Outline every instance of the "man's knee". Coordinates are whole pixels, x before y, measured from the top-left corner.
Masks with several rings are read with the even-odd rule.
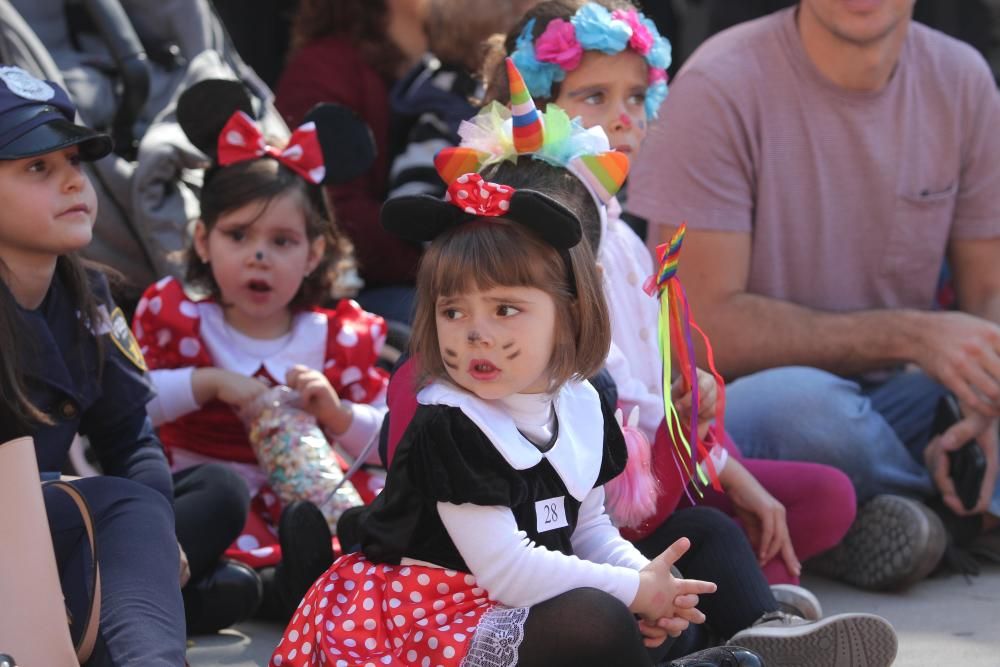
[[[849,452],[861,448],[866,421],[871,415],[871,401],[861,393],[856,383],[823,370],[807,367],[783,367],[760,372],[734,382],[727,390],[727,426],[737,443],[749,457],[820,460],[829,455],[838,456],[828,450],[846,448]]]

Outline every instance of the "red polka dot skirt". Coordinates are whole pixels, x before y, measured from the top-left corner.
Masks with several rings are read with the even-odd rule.
[[[478,665],[504,667],[515,664],[528,608],[507,608],[490,601],[486,591],[478,586],[472,575],[429,566],[396,566],[370,563],[360,552],[342,556],[308,591],[275,650],[270,663],[274,667],[292,666],[371,667],[453,667]]]

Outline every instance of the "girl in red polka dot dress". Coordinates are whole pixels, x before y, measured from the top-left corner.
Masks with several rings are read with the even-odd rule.
[[[581,236],[580,215],[598,215],[588,190],[568,170],[525,155],[450,180],[448,201],[424,195],[390,199],[382,209],[382,225],[409,241],[430,242],[419,269],[412,350],[421,378],[417,410],[392,458],[384,490],[357,518],[360,552],[343,555],[308,591],[273,655],[270,665],[503,667],[520,666],[652,665],[667,636],[705,619],[696,608],[698,595],[715,591],[715,584],[672,577],[669,565],[689,547],[683,538],[651,562],[617,534],[604,510],[604,484],[623,470],[626,452],[621,430],[586,379],[600,369],[610,344],[610,325],[593,255]],[[468,156],[460,147],[438,157],[439,170],[448,182],[448,162]]]
[[[280,149],[269,145],[252,116],[250,101],[240,84],[208,80],[186,91],[178,106],[178,120],[190,139],[214,161],[205,175],[200,214],[188,258],[187,286],[201,290],[203,297],[193,299],[179,281],[168,276],[147,289],[137,307],[133,326],[159,396],[147,406],[176,471],[209,461],[224,462],[243,475],[254,497],[246,529],[227,554],[257,568],[277,564],[281,556],[275,529],[282,507],[258,465],[237,410],[272,385],[284,383],[302,394],[305,409],[312,413],[329,438],[353,456],[371,449],[385,415],[386,374],[374,365],[386,334],[385,321],[346,299],[330,310],[319,305],[329,300],[331,279],[349,258],[350,248],[332,223],[319,184],[349,180],[370,161],[371,147],[366,128],[340,107],[319,107]],[[363,471],[351,479],[364,500],[371,501],[378,487]],[[289,607],[287,618],[307,586],[332,560],[326,533],[327,557],[302,585]],[[377,451],[369,459],[377,464]]]

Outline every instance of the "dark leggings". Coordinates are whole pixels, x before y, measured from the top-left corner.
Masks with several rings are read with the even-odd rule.
[[[688,537],[691,543],[689,550],[676,564],[684,577],[715,582],[718,587],[717,593],[701,596],[698,608],[706,614],[706,626],[715,633],[726,638],[749,626],[764,614],[778,609],[778,605],[763,574],[746,535],[735,521],[717,509],[706,507],[694,507],[675,511],[648,537],[634,544],[648,558],[655,558],[680,537]],[[683,655],[705,648],[708,640],[703,628],[691,626],[669,651],[670,658]]]
[[[174,508],[177,539],[187,555],[191,572],[191,583],[213,571],[224,551],[239,535],[245,523],[249,507],[249,492],[243,478],[222,464],[210,463],[182,470],[174,475]]]
[[[590,587],[569,591],[532,607],[525,623],[523,641],[518,650],[518,667],[605,667],[612,664],[621,667],[650,667],[666,653],[667,643],[655,650],[647,650],[643,645],[637,622],[624,603],[605,592]]]

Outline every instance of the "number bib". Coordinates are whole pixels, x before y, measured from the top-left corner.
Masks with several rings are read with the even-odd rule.
[[[537,525],[537,532],[540,533],[568,526],[564,503],[564,496],[557,497],[535,502],[535,509]]]

